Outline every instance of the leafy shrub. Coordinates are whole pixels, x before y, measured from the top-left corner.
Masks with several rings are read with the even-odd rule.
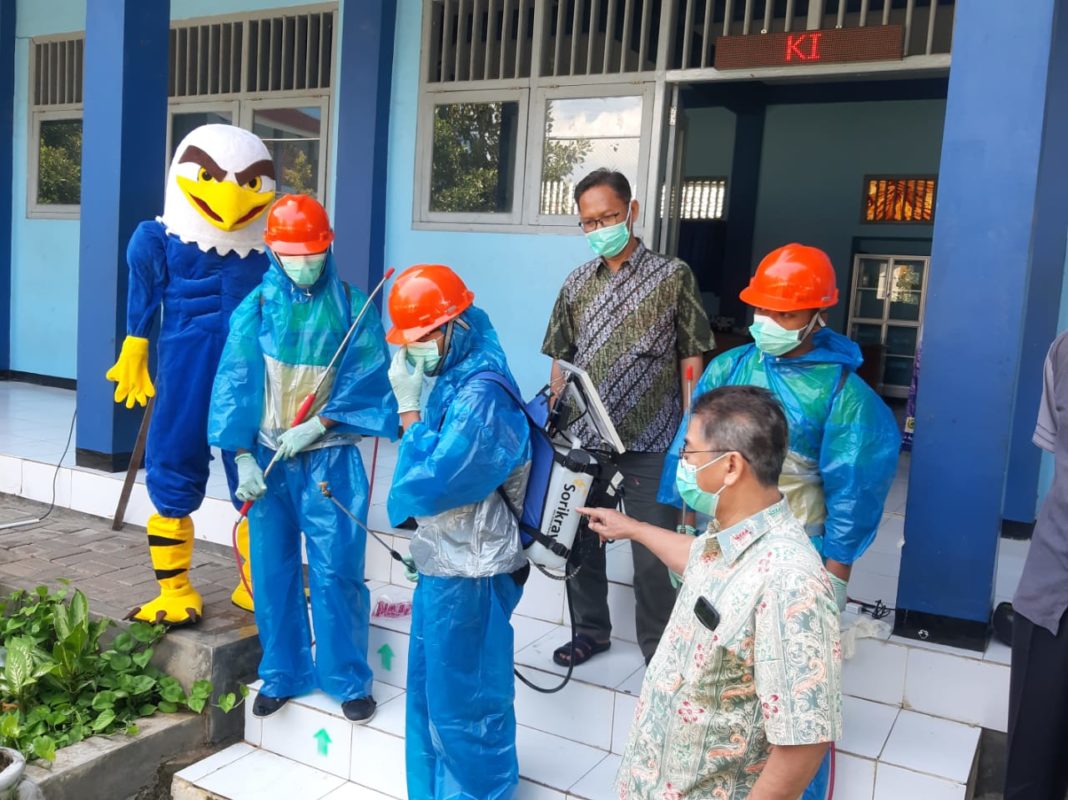
[[[135,622],[105,645],[105,636],[112,624],[111,619],[91,620],[86,596],[78,589],[67,600],[67,590],[52,591],[41,585],[34,592],[16,591],[0,602],[0,640],[5,650],[0,678],[0,745],[16,748],[30,759],[54,760],[56,750],[97,734],[123,733],[137,735],[136,720],[159,712],[172,713],[184,708],[200,714],[208,704],[214,689],[210,681],[196,681],[187,693],[178,680],[150,665],[154,645],[166,634],[165,626]],[[228,713],[242,702],[235,693],[221,695],[216,706]],[[248,692],[242,685],[240,694],[243,698]]]

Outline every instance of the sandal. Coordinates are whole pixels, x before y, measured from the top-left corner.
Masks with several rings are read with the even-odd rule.
[[[607,651],[611,646],[611,642],[599,643],[586,634],[576,633],[572,641],[556,649],[553,654],[553,662],[560,666],[567,667],[571,665],[578,666],[586,662],[595,655]]]

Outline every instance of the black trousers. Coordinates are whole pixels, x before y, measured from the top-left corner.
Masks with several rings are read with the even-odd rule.
[[[666,566],[645,547],[631,542],[634,570],[635,616],[637,640],[647,663],[651,660],[671,614],[676,596]],[[604,550],[595,546],[596,535],[586,530],[583,534],[594,538],[582,543],[582,568],[570,584],[577,633],[584,633],[599,642],[608,642],[611,632],[611,622],[608,602],[608,586]],[[617,464],[624,477],[624,500],[626,513],[635,519],[674,531],[679,517],[678,510],[655,502],[664,460],[663,454],[630,452],[618,457]]]
[[[1008,748],[1004,800],[1064,800],[1068,794],[1068,611],[1061,619],[1057,636],[1017,613],[1014,620],[1008,731]]]

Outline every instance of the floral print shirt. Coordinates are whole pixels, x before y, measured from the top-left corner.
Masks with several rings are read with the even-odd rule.
[[[694,542],[671,619],[645,677],[617,782],[619,800],[678,800],[685,798],[740,800],[748,797],[770,754],[771,745],[801,745],[833,741],[841,734],[840,651],[838,613],[831,585],[820,558],[784,500],[724,531],[710,529]],[[703,595],[721,616],[715,631],[708,629],[695,615],[695,605]]]

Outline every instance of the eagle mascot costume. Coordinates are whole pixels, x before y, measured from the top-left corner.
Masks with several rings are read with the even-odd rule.
[[[195,529],[190,515],[203,503],[211,458],[207,437],[207,421],[212,385],[228,331],[231,313],[260,282],[269,264],[263,239],[265,215],[275,196],[275,169],[270,153],[258,136],[235,126],[214,124],[193,129],[178,146],[168,172],[163,216],[139,224],[128,245],[129,281],[126,336],[117,361],[105,377],[117,383],[114,399],[130,408],[156,396],[146,447],[147,491],[156,511],[146,525],[150,554],[160,594],[133,609],[127,618],[171,625],[195,623],[203,614],[203,599],[189,581]],[[247,519],[238,530],[238,547],[244,559],[243,578],[231,598],[236,605],[251,611],[253,600],[244,587],[248,573]],[[155,387],[149,375],[149,336],[161,306]],[[232,501],[237,477],[232,453],[222,453]]]

